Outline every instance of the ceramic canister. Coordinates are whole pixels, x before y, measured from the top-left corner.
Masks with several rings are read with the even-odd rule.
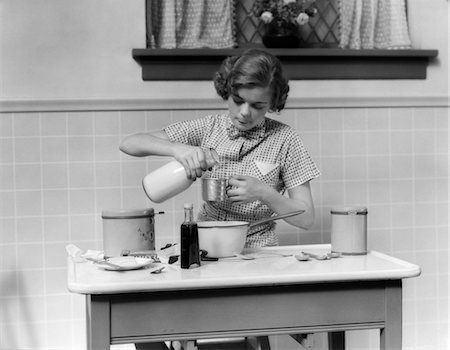
[[[367,254],[367,208],[363,207],[333,207],[331,210],[331,248],[333,252],[341,253],[344,255],[360,255]]]
[[[155,237],[154,230],[154,209],[150,208],[146,209],[114,209],[102,211],[103,227],[103,248],[105,257],[120,256],[123,250],[137,251],[150,250],[154,250],[155,245],[154,242]]]

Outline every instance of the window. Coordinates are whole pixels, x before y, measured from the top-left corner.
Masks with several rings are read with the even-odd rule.
[[[316,15],[310,19],[309,23],[299,28],[299,35],[306,44],[306,47],[338,47],[339,41],[339,19],[338,0],[318,0],[314,3],[314,7],[318,10]],[[230,0],[233,2],[234,16],[234,29],[237,45],[237,47],[245,47],[262,45],[263,23],[254,15],[253,10],[254,0]],[[147,35],[147,48],[156,48],[155,41],[152,37],[153,33],[152,28],[152,22],[155,18],[151,13],[156,9],[151,4],[152,0],[147,0],[146,7]]]
[[[303,30],[302,37],[308,41],[310,48],[280,49],[267,49],[279,57],[286,68],[287,74],[291,80],[312,79],[426,79],[426,71],[429,61],[438,55],[437,50],[397,49],[393,50],[383,49],[364,49],[352,50],[338,48],[339,39],[339,21],[338,0],[316,0],[316,6],[319,12]],[[238,26],[236,37],[238,47],[223,49],[200,48],[192,49],[159,49],[152,46],[152,36],[149,12],[147,12],[147,49],[137,48],[132,51],[133,58],[142,66],[142,80],[210,80],[224,58],[236,54],[250,46],[264,47],[261,43],[261,23],[253,14],[251,10],[254,0],[235,0],[235,15]],[[146,0],[146,10],[150,11],[150,0]],[[386,2],[386,4],[394,4],[399,2]],[[344,4],[355,3],[350,0]]]
[[[338,47],[339,41],[339,23],[338,0],[318,0],[314,4],[318,11],[316,15],[310,19],[310,22],[300,28],[300,35],[307,47],[316,47],[325,48]],[[259,19],[255,17],[252,11],[254,0],[235,0],[236,18],[236,39],[239,47],[243,47],[255,44],[261,44],[262,40],[261,35],[263,32],[263,25]]]

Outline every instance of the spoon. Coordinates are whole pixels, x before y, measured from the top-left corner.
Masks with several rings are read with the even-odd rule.
[[[284,257],[288,257],[293,256],[293,254],[276,252],[272,251],[261,251],[261,254],[275,255],[277,256]]]
[[[305,212],[305,210],[297,210],[299,211],[290,212],[288,213],[275,216],[271,216],[271,217],[259,220],[249,224],[247,228],[251,228],[258,225],[277,220],[282,219],[301,214]],[[247,237],[251,236],[258,233],[262,235],[262,233],[258,231],[247,235]]]
[[[315,259],[318,260],[325,260],[327,259],[327,255],[325,254],[316,254],[305,252],[301,252],[302,254]]]
[[[299,254],[294,256],[298,261],[309,261],[310,259],[310,257],[309,256],[302,253]]]
[[[328,260],[333,258],[337,258],[341,256],[341,254],[339,253],[332,253],[334,252],[323,254],[316,254],[305,252],[300,252],[304,255],[313,258],[317,260]]]
[[[93,262],[97,264],[103,264],[111,267],[117,269],[121,269],[122,267],[113,263],[112,263],[105,259],[101,260],[102,259],[96,259],[88,257],[86,257],[86,259]]]
[[[158,274],[162,272],[162,269],[163,271],[165,267],[163,266],[159,267],[156,267],[148,269],[150,270],[150,274]]]
[[[244,260],[252,260],[256,259],[254,257],[241,254],[234,252],[233,251],[233,255],[236,257],[240,258]]]

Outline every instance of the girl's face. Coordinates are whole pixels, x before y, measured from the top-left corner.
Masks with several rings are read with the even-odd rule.
[[[261,88],[263,87],[255,87],[251,88],[242,88],[238,90],[228,98],[228,108],[232,124],[236,126],[236,128],[242,131],[250,130],[262,121],[269,110],[271,105],[271,99],[272,95],[269,87]]]

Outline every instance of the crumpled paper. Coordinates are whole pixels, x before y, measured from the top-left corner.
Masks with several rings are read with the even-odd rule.
[[[161,249],[157,251],[157,255],[161,263],[168,264],[169,260],[171,256],[180,255],[180,249],[179,245],[175,244],[172,245],[172,246],[162,249]]]
[[[78,247],[73,244],[69,244],[65,247],[68,254],[73,260],[75,262],[84,262],[88,259],[102,260],[104,259],[104,255],[102,251],[92,250],[88,250],[84,251],[82,250]]]
[[[84,251],[80,249],[80,248],[73,244],[69,244],[65,247],[68,254],[73,260],[75,262],[85,262],[89,260],[94,260],[99,261],[104,260],[104,255],[103,251],[93,250],[88,250]],[[172,246],[158,250],[157,253],[157,257],[161,263],[167,264],[169,260],[170,256],[176,255],[180,255],[180,250],[179,245],[173,244]]]

